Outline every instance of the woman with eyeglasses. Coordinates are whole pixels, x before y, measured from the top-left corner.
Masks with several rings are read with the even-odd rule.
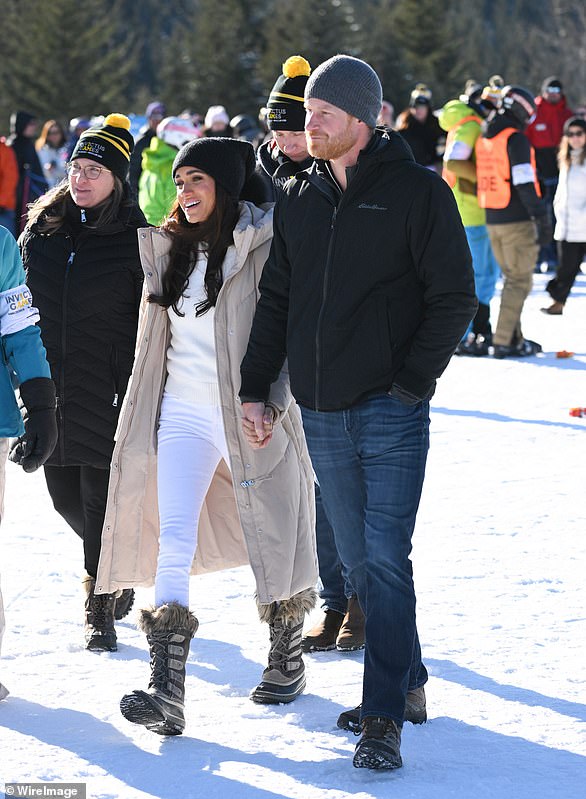
[[[63,127],[55,119],[50,119],[44,125],[41,134],[37,140],[35,146],[45,177],[50,189],[66,178],[66,166],[67,158],[66,137]]]
[[[558,156],[560,176],[553,204],[556,220],[554,237],[559,243],[559,264],[554,278],[548,282],[546,289],[552,298],[554,303],[541,311],[549,315],[561,315],[583,260],[586,256],[586,120],[575,116],[566,121]]]
[[[137,229],[147,222],[132,197],[127,179],[130,158],[134,144],[128,117],[110,113],[101,126],[87,130],[80,137],[67,168],[68,179],[53,188],[30,207],[26,227],[19,241],[27,278],[40,314],[40,328],[57,393],[58,443],[45,468],[46,483],[55,508],[82,540],[86,575],[82,578],[86,592],[85,615],[87,649],[116,651],[115,617],[120,619],[129,610],[133,595],[131,588],[122,594],[94,595],[94,591],[108,487],[110,462],[119,412],[132,368],[143,276],[138,249]]]

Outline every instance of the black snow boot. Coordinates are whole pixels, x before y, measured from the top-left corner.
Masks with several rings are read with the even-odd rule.
[[[117,593],[105,594],[95,594],[95,579],[87,574],[83,579],[83,583],[86,594],[85,605],[85,633],[86,649],[93,651],[117,651],[117,640],[114,625],[114,613]]]
[[[392,719],[377,717],[366,717],[362,723],[362,735],[356,747],[352,765],[358,768],[381,769],[395,769],[403,766],[400,752],[401,736],[401,729]]]
[[[115,620],[121,620],[127,616],[133,606],[135,597],[134,589],[131,588],[127,589],[122,589],[120,596],[116,597],[115,610]]]
[[[268,666],[264,669],[260,683],[251,694],[251,698],[254,702],[267,704],[290,703],[305,689],[305,667],[303,662],[301,641],[304,617],[316,606],[317,594],[313,589],[305,589],[289,599],[265,605],[259,605],[260,620],[268,622],[270,631],[270,648],[268,658]]]
[[[414,724],[422,724],[427,721],[426,700],[424,685],[419,688],[411,690],[407,693],[404,715],[404,720]],[[361,728],[360,721],[361,704],[354,708],[341,713],[337,722],[337,726],[342,729],[358,734]]]
[[[122,715],[131,722],[145,726],[151,731],[161,735],[180,735],[184,729],[185,666],[189,651],[190,643],[199,625],[197,618],[185,607],[176,603],[169,603],[159,607],[140,611],[139,626],[146,635],[150,650],[151,664],[151,675],[147,691],[136,690],[122,698],[120,705]]]

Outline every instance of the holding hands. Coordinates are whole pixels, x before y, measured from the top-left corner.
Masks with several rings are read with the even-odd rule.
[[[262,402],[242,402],[242,408],[243,412],[242,427],[245,436],[250,446],[254,449],[260,449],[266,447],[270,441],[272,437],[275,412],[272,407]]]

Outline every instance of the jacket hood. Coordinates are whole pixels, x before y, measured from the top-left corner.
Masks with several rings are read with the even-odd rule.
[[[270,203],[260,207],[243,200],[240,204],[240,215],[234,231],[234,245],[240,256],[244,256],[259,247],[272,237],[273,213],[274,204]]]
[[[265,173],[272,178],[281,166],[294,164],[299,171],[309,168],[313,160],[312,156],[308,156],[303,162],[293,162],[290,158],[280,151],[274,140],[269,140],[261,145],[257,151],[257,162]]]
[[[239,269],[246,259],[247,255],[271,239],[273,231],[273,212],[274,204],[270,203],[260,207],[246,201],[240,201],[240,215],[233,233],[234,244],[229,247],[227,251],[224,266],[226,278]],[[171,238],[164,230],[151,226],[138,229],[139,243],[141,248],[145,247],[148,251],[151,246],[156,257],[153,265],[157,271],[161,268],[171,244]],[[158,275],[160,281],[162,273]]]
[[[396,161],[409,161],[413,163],[414,159],[411,149],[408,144],[400,134],[394,131],[383,128],[376,128],[374,134],[366,147],[359,153],[357,167],[365,163],[369,165],[378,163]],[[295,178],[304,179],[310,179],[310,176],[317,174],[328,174],[325,160],[315,159],[309,168],[299,173]]]
[[[10,130],[12,134],[21,135],[28,124],[30,122],[36,119],[35,115],[24,111],[17,111],[10,116]]]
[[[462,119],[471,115],[476,116],[481,123],[482,119],[468,104],[456,99],[446,103],[439,113],[438,120],[441,128],[445,131],[449,131]]]
[[[486,138],[492,138],[502,131],[508,128],[513,128],[519,132],[523,132],[525,128],[515,117],[505,111],[504,113],[499,113],[492,118],[486,127],[485,134]]]
[[[272,176],[281,163],[280,154],[275,142],[272,138],[260,146],[257,151],[257,162],[265,173],[270,177]]]
[[[163,165],[169,163],[172,165],[178,151],[157,137],[153,137],[148,146],[143,151],[142,156],[143,168],[152,171],[159,171]]]

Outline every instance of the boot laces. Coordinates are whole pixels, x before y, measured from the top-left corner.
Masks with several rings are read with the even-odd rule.
[[[167,646],[167,638],[153,637],[149,637],[150,651],[151,656],[150,660],[151,678],[149,682],[149,688],[154,687],[162,690],[166,690],[168,674],[167,664],[169,657]]]
[[[282,668],[291,658],[291,638],[295,629],[288,626],[272,624],[270,630],[271,647],[268,658],[268,663],[270,667]]]
[[[110,626],[113,604],[112,599],[112,595],[108,594],[101,594],[97,595],[93,594],[91,601],[91,614],[92,626],[98,629],[105,629]]]

